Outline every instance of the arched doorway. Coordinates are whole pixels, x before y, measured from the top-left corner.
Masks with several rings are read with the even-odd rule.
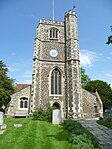
[[[55,102],[55,104],[54,102],[52,106],[53,108],[54,109],[60,109],[61,107],[59,103]]]

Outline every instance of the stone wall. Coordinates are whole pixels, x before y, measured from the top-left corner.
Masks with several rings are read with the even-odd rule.
[[[82,102],[83,106],[83,114],[84,118],[100,117],[102,117],[103,109],[102,111],[103,108],[103,104],[102,106],[101,98],[100,100],[96,93],[94,94],[91,93],[86,90],[82,89],[82,100],[83,104]]]
[[[31,91],[31,86],[29,86],[11,95],[11,102],[10,100],[9,105],[6,113],[7,117],[15,117],[15,114],[18,113],[19,115],[19,113],[23,115],[26,114],[28,114],[29,104],[30,95]],[[25,108],[21,109],[20,106],[20,98],[21,98],[24,97],[28,98],[28,108],[27,108],[23,109]]]

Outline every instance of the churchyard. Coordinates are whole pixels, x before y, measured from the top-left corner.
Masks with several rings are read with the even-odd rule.
[[[33,120],[29,118],[8,118],[3,122],[7,125],[7,129],[6,127],[4,134],[0,135],[0,149],[39,149],[71,149],[71,145],[72,144],[68,143],[68,135],[69,133],[65,130],[63,126],[59,125],[52,125],[51,123],[43,121]],[[16,127],[13,125],[16,124]],[[19,125],[20,124],[22,125]]]
[[[109,138],[112,138],[111,133],[112,131],[102,127],[103,126],[97,126],[95,120],[83,121],[85,120],[80,120],[80,122],[68,119],[63,121],[62,117],[61,116],[61,111],[58,109],[53,109],[49,107],[46,111],[42,109],[41,108],[36,111],[35,112],[32,118],[4,118],[4,113],[0,111],[0,149],[29,149],[36,149],[34,148],[43,149],[83,149],[81,148],[86,149],[100,149],[102,148],[107,149],[107,147],[112,147],[111,139]],[[112,121],[107,121],[103,118],[98,121],[98,123],[103,124],[108,124],[104,126],[106,126],[112,128]],[[105,117],[109,120],[111,119],[107,117]],[[104,129],[104,131],[101,130]],[[106,140],[105,138],[106,135]]]
[[[53,110],[52,121],[52,122],[45,121],[29,118],[5,118],[5,120],[1,111],[0,118],[0,132],[2,132],[0,135],[0,149],[36,149],[34,148],[41,149],[73,149],[80,148],[87,149],[87,147],[90,149],[100,149],[97,139],[87,130],[83,127],[82,127],[80,123],[72,120],[65,120],[63,124],[62,125],[62,120],[60,116],[60,110],[56,109],[57,110]],[[41,117],[45,116],[45,114],[43,111],[43,115],[41,112]]]

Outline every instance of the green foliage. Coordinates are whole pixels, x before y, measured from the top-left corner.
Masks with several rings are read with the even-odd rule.
[[[112,88],[109,86],[111,85],[103,81],[99,80],[93,80],[95,81],[91,81],[86,84],[84,88],[89,91],[91,92],[95,92],[97,90],[103,103],[104,107],[105,110],[105,107],[111,104],[112,104]]]
[[[72,144],[72,149],[94,149],[94,147],[91,140],[89,139],[88,138],[86,134],[79,134],[81,135],[72,134],[72,142],[73,146]]]
[[[8,69],[6,65],[1,61],[0,62],[0,107],[4,106],[3,105],[7,106],[7,105],[10,100],[10,96],[14,91],[14,87],[13,86],[14,80],[10,79],[7,75]]]
[[[106,44],[112,44],[112,35],[108,37],[108,42],[107,40]]]
[[[86,84],[86,83],[90,82],[90,79],[88,75],[86,74],[85,73],[85,69],[81,67],[80,69],[81,75],[81,84],[83,88]]]
[[[64,120],[64,125],[65,129],[69,131],[71,134],[71,136],[69,138],[69,142],[72,143],[72,149],[83,149],[81,148],[85,149],[89,148],[90,149],[100,149],[97,139],[86,129],[83,127],[82,126],[79,122],[71,120],[66,120],[65,122]]]
[[[112,35],[111,34],[108,38],[108,42],[107,40],[106,44],[112,44]],[[112,26],[110,26],[111,28],[111,33],[112,31]]]
[[[108,119],[110,120],[105,120],[103,119],[97,120],[97,123],[101,125],[105,126],[112,129],[112,118]]]
[[[51,122],[52,120],[52,114],[53,108],[49,106],[48,107],[46,110],[41,109],[43,108],[38,108],[33,114],[33,119],[36,120],[47,121]]]

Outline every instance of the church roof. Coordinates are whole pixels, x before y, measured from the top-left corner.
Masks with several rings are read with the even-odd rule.
[[[92,94],[97,97],[96,93],[90,93]]]
[[[17,92],[29,86],[31,86],[31,84],[16,84],[15,87],[15,92]]]

